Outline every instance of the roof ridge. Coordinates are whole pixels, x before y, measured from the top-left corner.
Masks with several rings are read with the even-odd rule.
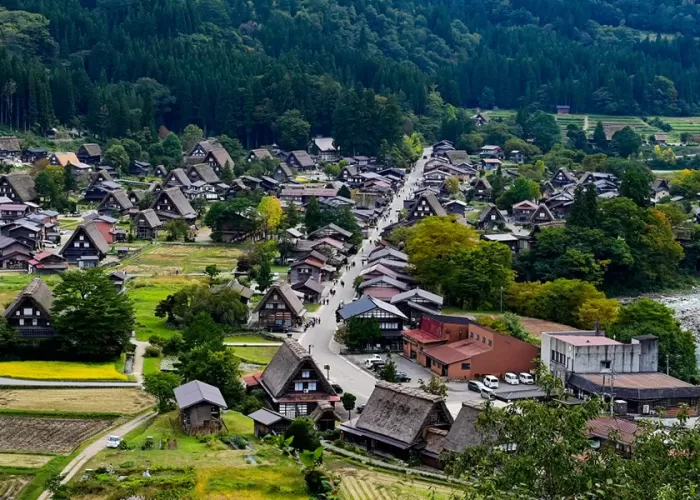
[[[406,387],[402,385],[379,380],[376,382],[376,386],[380,388],[390,390],[390,391],[426,400],[435,403],[440,402],[444,402],[444,398],[441,396],[431,394],[416,388]]]

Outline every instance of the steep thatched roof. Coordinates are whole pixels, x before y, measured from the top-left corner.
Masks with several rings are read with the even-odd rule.
[[[89,143],[87,144],[83,144],[77,154],[83,153],[89,156],[101,156],[102,152],[101,148],[99,144],[93,143]]]
[[[277,398],[283,395],[292,380],[298,373],[303,365],[310,366],[314,369],[318,378],[317,381],[324,393],[335,395],[335,392],[326,378],[323,373],[316,364],[313,358],[296,340],[288,339],[281,346],[263,372],[260,378],[261,383],[273,398]]]
[[[152,208],[157,207],[162,197],[166,197],[171,201],[173,208],[173,212],[183,217],[196,216],[195,212],[190,203],[184,195],[179,187],[172,187],[174,188],[165,189],[159,193],[157,195],[151,207]]]
[[[110,248],[110,246],[107,242],[95,223],[91,221],[92,222],[83,223],[74,230],[67,243],[63,246],[59,252],[60,255],[63,255],[64,251],[72,246],[74,241],[80,234],[84,234],[98,250],[102,255],[106,255]]]
[[[0,136],[0,151],[17,153],[21,151],[21,147],[18,138],[15,136]]]
[[[417,389],[409,388],[396,384],[379,381],[376,386],[364,410],[357,421],[355,427],[361,430],[368,431],[377,435],[387,437],[410,446],[422,438],[422,432],[425,427],[442,424],[451,425],[453,420],[443,398]]]
[[[17,307],[28,297],[34,300],[37,306],[41,308],[46,315],[50,317],[53,301],[53,293],[43,281],[39,278],[34,278],[22,291],[7,308],[4,313],[4,317],[8,317],[14,314]]]
[[[264,306],[270,297],[274,294],[278,294],[279,296],[287,305],[296,316],[303,316],[305,309],[302,303],[296,295],[289,284],[286,282],[277,282],[270,287],[263,298],[254,309],[254,313],[260,311]]]
[[[306,168],[310,168],[314,166],[314,162],[307,152],[303,150],[295,150],[290,153],[290,155],[295,157],[301,167]]]
[[[128,210],[134,207],[126,191],[122,189],[118,189],[113,191],[112,191],[103,199],[98,208],[98,210],[104,208],[111,198],[116,202],[120,206],[122,210]]]
[[[227,161],[231,169],[233,169],[235,162],[227,151],[224,147],[214,149],[209,152],[208,157],[212,157],[221,168],[225,168]]]
[[[136,215],[135,220],[141,218],[146,221],[151,229],[158,227],[162,225],[162,223],[158,217],[154,210],[149,208],[140,212]]]
[[[31,201],[37,198],[34,181],[30,175],[25,173],[14,173],[0,176],[0,184],[4,180],[6,180],[17,194],[23,202]]]
[[[477,430],[475,426],[478,416],[481,412],[484,403],[476,402],[463,402],[462,407],[456,419],[444,441],[444,450],[458,453],[464,451],[467,447],[480,445],[483,440],[482,436]]]
[[[207,164],[197,164],[190,167],[188,171],[188,177],[194,171],[197,173],[200,179],[209,184],[215,184],[220,182],[219,178],[214,171],[212,167]]]

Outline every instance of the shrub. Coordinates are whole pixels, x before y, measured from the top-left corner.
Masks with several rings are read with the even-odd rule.
[[[145,357],[159,357],[163,354],[160,348],[156,346],[147,346],[144,353]]]
[[[161,347],[161,348],[165,346],[165,345],[168,341],[169,340],[165,338],[157,335],[151,335],[148,340],[149,343],[153,346]]]
[[[181,334],[175,334],[169,339],[165,342],[162,350],[164,354],[169,355],[177,355],[181,350],[183,346],[183,340]]]

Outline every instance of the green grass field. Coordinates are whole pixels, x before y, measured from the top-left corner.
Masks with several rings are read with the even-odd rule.
[[[277,347],[230,347],[239,358],[245,361],[256,364],[265,365],[269,363],[279,348]]]
[[[226,336],[224,340],[225,343],[263,343],[274,342],[252,332],[250,333],[244,333]]]
[[[143,371],[143,375],[148,375],[160,372],[160,365],[161,357],[145,357],[144,360]]]
[[[147,248],[139,254],[123,261],[120,268],[131,274],[166,275],[173,275],[177,273],[189,273],[204,272],[205,267],[209,265],[216,265],[222,271],[227,272],[235,268],[238,258],[242,253],[240,246],[226,245],[205,245],[183,244],[179,245],[167,244],[159,244]]]

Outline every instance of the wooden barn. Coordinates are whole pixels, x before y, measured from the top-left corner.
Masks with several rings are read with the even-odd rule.
[[[219,432],[225,425],[222,419],[222,409],[227,409],[227,405],[219,389],[211,385],[196,380],[187,383],[174,389],[175,398],[178,406],[181,425],[187,434],[210,434]]]

